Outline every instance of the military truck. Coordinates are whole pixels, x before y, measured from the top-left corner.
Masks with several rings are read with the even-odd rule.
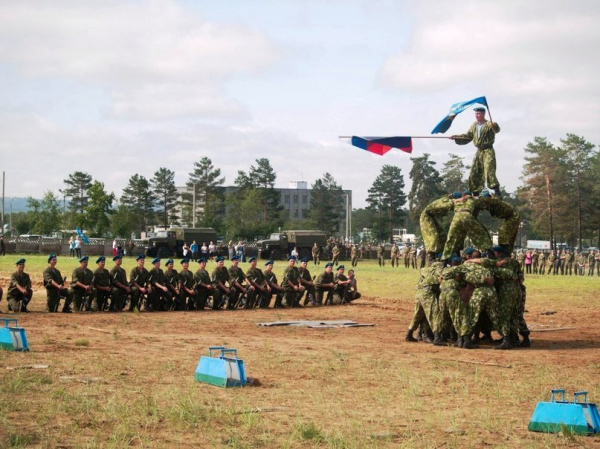
[[[155,236],[148,239],[148,247],[146,253],[147,256],[152,257],[166,258],[173,257],[183,257],[183,248],[185,241],[190,247],[194,239],[200,247],[204,241],[208,245],[212,240],[216,245],[217,239],[217,232],[212,228],[185,228],[175,227],[163,231],[159,231]]]
[[[294,247],[296,247],[300,258],[306,258],[310,259],[312,256],[311,250],[315,242],[320,247],[322,254],[327,240],[325,232],[310,230],[290,230],[276,233],[272,233],[268,239],[258,241],[257,246],[259,257],[266,259],[279,259],[290,254]]]

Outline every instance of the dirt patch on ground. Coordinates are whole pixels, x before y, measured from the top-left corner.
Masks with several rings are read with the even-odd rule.
[[[247,447],[516,447],[600,446],[600,437],[583,438],[529,433],[526,426],[537,401],[548,399],[551,388],[564,387],[570,392],[588,389],[591,401],[600,402],[600,314],[597,307],[549,307],[544,303],[528,305],[527,321],[532,329],[576,328],[564,331],[532,332],[533,348],[498,352],[488,345],[473,351],[403,342],[413,302],[367,298],[349,306],[279,310],[95,314],[43,314],[43,298],[37,297],[31,314],[19,315],[19,324],[27,329],[31,353],[0,353],[3,401],[0,407],[0,441],[50,447],[147,445],[157,447],[195,447],[218,446]],[[212,344],[237,348],[246,365],[248,376],[259,379],[257,386],[227,390],[193,382],[193,374],[199,359]],[[319,329],[256,326],[259,321],[351,319],[360,323],[376,323],[375,328]],[[15,367],[45,363],[49,368],[6,371],[6,367]]]

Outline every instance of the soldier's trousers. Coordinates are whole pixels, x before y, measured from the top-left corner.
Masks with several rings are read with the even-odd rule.
[[[532,265],[533,269],[533,274],[538,274],[539,270],[539,266],[537,261],[534,261]]]
[[[155,286],[152,290],[148,295],[148,304],[149,305],[145,306],[146,310],[157,311],[166,310],[170,310],[173,300],[174,294],[169,290],[165,291]]]
[[[588,272],[588,276],[593,276],[594,274],[594,268],[595,268],[594,264],[590,264]]]
[[[278,291],[272,290],[270,295],[265,295],[265,299],[262,305],[261,304],[261,308],[267,308],[269,307],[272,300],[272,297],[275,296],[275,301],[273,307],[276,308],[280,308],[283,298],[284,292],[282,291]]]
[[[133,311],[136,307],[139,311],[141,307],[141,302],[143,295],[141,291],[136,287],[132,287],[131,292],[131,299],[128,311]]]
[[[319,305],[323,305],[323,298],[326,292],[325,305],[330,304],[331,304],[333,296],[334,289],[332,288],[326,288],[316,287],[316,300]]]
[[[128,292],[122,288],[114,287],[112,290],[110,308],[109,306],[109,311],[115,312],[116,311],[121,311],[125,308],[128,296],[129,296]]]
[[[518,306],[517,314],[517,318],[518,322],[517,321],[518,332],[523,336],[529,335],[530,331],[528,327],[524,318],[525,307],[526,303],[526,287],[521,284],[520,287],[521,291],[520,302]]]
[[[438,299],[435,291],[431,288],[418,288],[415,300],[415,309],[412,320],[409,326],[411,332],[417,329],[423,318],[425,318],[434,333],[442,332],[442,318],[440,312]]]
[[[209,290],[200,286],[196,289],[196,301],[193,307],[197,310],[204,310],[208,302],[209,297],[212,290]]]
[[[52,288],[47,288],[47,311],[53,313],[58,311],[60,303],[60,298],[65,298],[65,302],[63,305],[62,311],[66,311],[70,309],[71,297],[68,289],[64,287],[60,289]]]
[[[333,256],[332,261],[332,265],[333,263],[334,269],[339,263],[339,256]]]
[[[495,152],[493,148],[489,148],[487,149],[478,149],[475,154],[471,168],[468,184],[470,192],[478,193],[482,191],[486,185],[491,188],[495,188],[499,187],[499,182],[496,176],[496,163]]]
[[[353,256],[351,260],[351,263],[352,267],[356,267],[357,266],[358,258],[357,256]]]
[[[92,304],[92,311],[104,311],[105,308],[112,293],[96,288],[96,294],[94,300]]]
[[[480,314],[485,311],[488,315],[493,325],[494,329],[498,330],[498,321],[499,323],[498,314],[498,299],[496,291],[492,286],[486,285],[476,286],[469,303],[469,324],[471,329],[474,329],[478,321]]]
[[[313,255],[313,261],[314,265],[316,265],[320,264],[320,260],[318,255]]]
[[[442,258],[447,259],[454,254],[458,254],[464,245],[464,241],[467,236],[472,240],[475,247],[483,251],[492,247],[492,242],[488,232],[478,220],[469,212],[456,212],[450,226]]]
[[[565,275],[572,275],[573,273],[573,263],[571,262],[567,262],[565,270]]]
[[[444,303],[445,307],[448,311],[453,326],[459,336],[462,337],[470,333],[471,331],[469,324],[469,311],[468,309],[469,305],[462,301],[459,291],[453,288],[442,288],[440,295],[440,302]]]
[[[33,291],[29,288],[25,294],[17,292],[15,296],[11,298],[7,297],[8,306],[9,310],[16,311],[14,312],[19,312],[26,309],[28,304],[32,300]]]
[[[545,274],[545,270],[546,264],[547,263],[543,262],[541,264],[540,262],[539,273],[540,275],[544,275]]]
[[[385,266],[385,260],[383,256],[378,256],[378,262],[379,266]]]
[[[75,287],[72,287],[69,292],[71,296],[75,311],[84,311],[82,310],[90,311],[92,307],[92,303],[95,297],[95,288],[91,292],[87,292],[83,289]]]
[[[213,298],[212,309],[214,310],[218,310],[226,306],[225,302],[231,301],[229,299],[229,295],[226,295],[224,291],[220,288],[216,286],[213,289],[213,295],[212,293]]]
[[[498,298],[499,308],[498,321],[496,330],[504,336],[514,335],[518,332],[519,310],[522,302],[521,295],[521,290],[519,284],[507,281],[502,283],[498,289]]]
[[[251,288],[248,290],[247,297],[247,301],[245,307],[247,309],[251,309],[256,307],[257,305],[262,303],[262,296],[264,293],[260,290],[255,288]]]
[[[443,251],[445,239],[445,235],[443,230],[437,219],[428,213],[426,212],[421,214],[420,221],[421,232],[423,241],[426,251],[436,254]]]
[[[298,292],[291,290],[285,290],[281,302],[281,306],[285,308],[289,308],[294,307],[297,303],[298,296]]]
[[[314,285],[311,286],[305,286],[305,292],[304,292],[299,296],[298,301],[300,302],[302,298],[302,296],[304,296],[304,300],[303,305],[307,305],[309,302],[314,303],[312,304],[316,303],[316,290]]]
[[[196,293],[190,294],[182,288],[179,295],[177,299],[177,303],[176,310],[184,311],[185,310],[194,310],[194,306],[196,299]]]

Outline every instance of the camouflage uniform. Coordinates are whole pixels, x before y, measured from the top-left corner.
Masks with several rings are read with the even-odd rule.
[[[146,288],[148,284],[149,278],[149,273],[147,269],[143,267],[137,267],[137,266],[131,269],[130,276],[131,298],[131,302],[129,307],[129,311],[132,311],[136,308],[140,309],[141,306],[140,301],[143,295],[139,287]]]
[[[262,270],[256,267],[250,267],[246,273],[246,277],[253,288],[249,289],[247,297],[248,297],[246,308],[253,308],[263,303],[264,301],[263,297],[265,292],[255,287],[254,283],[262,288],[265,280]]]
[[[357,245],[353,245],[351,249],[351,263],[352,267],[356,267],[357,266],[358,258],[358,250],[356,246]]]
[[[334,288],[323,286],[326,284],[334,284],[334,272],[328,273],[327,271],[323,271],[315,280],[315,284],[317,296],[316,300],[319,305],[323,305],[323,297],[326,291],[327,295],[325,300],[325,304],[331,303],[333,295]]]
[[[493,127],[489,121],[485,120],[478,134],[478,122],[474,122],[467,132],[467,133],[456,136],[455,143],[459,145],[465,145],[472,141],[477,148],[472,165],[468,182],[469,190],[475,193],[479,193],[484,189],[486,184],[491,188],[496,189],[499,187],[499,182],[496,176],[496,160],[493,145],[495,141],[495,134],[501,131],[498,124],[494,122]]]
[[[504,336],[516,335],[518,330],[519,312],[522,302],[522,296],[521,283],[523,279],[523,273],[519,264],[515,259],[507,258],[505,263],[501,268],[497,268],[495,273],[496,277],[496,287],[498,295],[499,309],[499,322],[497,331]]]
[[[474,263],[465,263],[465,281],[474,287],[473,293],[469,303],[469,326],[473,331],[478,321],[479,317],[483,312],[487,312],[494,328],[498,329],[499,316],[498,307],[498,296],[493,284],[494,274],[494,269],[491,264],[486,263],[484,258],[481,265]],[[487,281],[492,280],[491,284]],[[491,261],[495,265],[495,261]]]
[[[122,267],[115,265],[109,273],[111,278],[112,290],[111,296],[112,298],[109,311],[122,311],[126,304],[127,298],[130,294],[123,288],[128,286],[127,276],[125,271]],[[117,283],[121,284],[123,287],[117,286]]]
[[[538,250],[534,250],[532,254],[532,264],[533,274],[538,274],[539,272],[539,253],[536,251]]]
[[[87,286],[91,286],[93,279],[93,272],[87,268],[77,267],[72,273],[72,278],[70,290],[70,294],[73,300],[76,312],[84,309],[91,310],[92,302],[95,296],[95,292],[93,288],[89,293],[84,289],[77,286],[76,281]],[[87,300],[85,304],[83,302],[83,297],[87,297]]]
[[[448,267],[443,269],[441,276],[443,279],[440,285],[440,295],[439,302],[447,309],[454,327],[459,337],[463,337],[471,333],[471,328],[469,320],[469,304],[462,300],[460,294],[460,290],[466,287],[466,282],[464,281],[465,271],[464,266],[460,265],[458,266]]]
[[[70,308],[71,297],[68,290],[63,286],[64,282],[60,271],[55,268],[47,267],[43,273],[43,283],[47,293],[47,312],[57,312],[61,297],[65,297],[65,302],[62,309],[63,312],[67,312]],[[51,281],[55,282],[62,287],[59,289],[52,285]]]
[[[196,292],[194,289],[195,286],[194,281],[194,274],[189,270],[181,270],[178,274],[180,289],[180,294],[178,300],[178,310],[194,310],[194,306],[196,302]],[[189,293],[184,287],[188,289],[193,290],[193,293]]]
[[[415,309],[413,314],[413,318],[409,326],[409,332],[416,330],[425,317],[434,334],[442,331],[442,318],[439,307],[438,298],[440,290],[440,277],[443,267],[442,262],[434,262],[429,267],[422,269],[415,293]]]
[[[454,202],[447,194],[426,206],[420,217],[420,228],[425,248],[429,253],[437,254],[443,251],[446,236],[444,230],[438,220],[446,216],[450,211],[454,209]]]
[[[13,311],[18,312],[27,310],[27,304],[32,300],[33,291],[31,288],[31,283],[30,276],[24,272],[20,274],[19,271],[12,273],[8,289],[7,296],[8,308]],[[25,294],[18,290],[17,285],[27,290]]]
[[[93,286],[96,292],[94,300],[92,304],[92,310],[97,311],[103,311],[107,305],[108,299],[111,295],[110,291],[103,290],[98,288],[99,287],[111,288],[110,274],[106,268],[97,268],[93,274]]]
[[[398,246],[394,243],[391,248],[391,252],[390,256],[391,262],[392,267],[396,266],[399,267],[399,250]]]
[[[547,261],[548,271],[548,275],[552,274],[554,270],[555,261],[556,257],[552,249],[548,255]]]
[[[206,287],[201,284],[211,285],[211,279],[206,269],[200,268],[194,273],[194,281],[196,292],[196,302],[194,306],[196,310],[204,310],[208,302],[208,300],[213,290]]]
[[[221,309],[220,308],[225,305],[224,302],[225,298],[230,301],[224,290],[219,287],[219,283],[223,285],[227,289],[230,277],[229,273],[226,267],[216,267],[213,271],[211,276],[211,280],[214,286],[213,291],[213,310]]]
[[[318,245],[314,244],[311,251],[312,252],[313,262],[315,265],[320,264],[320,255],[321,249]]]
[[[339,247],[337,245],[333,247],[332,252],[332,262],[335,266],[336,265],[339,263],[340,251]]]
[[[474,246],[482,250],[488,249],[492,247],[492,242],[488,232],[474,216],[473,214],[477,205],[477,200],[469,196],[462,200],[455,200],[455,213],[450,226],[442,258],[446,259],[452,256],[452,254],[458,254],[462,248],[464,243],[465,237],[469,237],[473,242]]]
[[[545,274],[546,266],[546,260],[547,256],[545,252],[543,251],[541,251],[538,258],[539,260],[539,273],[540,275],[544,275]]]
[[[312,277],[309,270],[307,268],[299,267],[299,278],[302,286],[305,288],[306,294],[303,305],[307,305],[309,301],[313,304],[316,304],[316,292]],[[304,293],[300,293],[298,300],[299,302],[304,294]]]
[[[166,310],[171,310],[175,305],[175,301],[172,299],[178,297],[179,277],[178,272],[173,268],[168,268],[164,271],[165,279],[165,285],[171,294],[171,298],[170,300],[167,298],[165,305]]]
[[[245,281],[246,277],[241,268],[238,266],[231,265],[228,270],[231,294],[230,295],[230,300],[228,304],[228,309],[234,309],[237,305],[240,299],[240,295],[242,294],[242,290],[236,286],[236,282],[241,284]]]
[[[487,210],[493,218],[504,220],[499,230],[498,240],[498,244],[506,248],[512,253],[518,232],[520,223],[520,214],[515,208],[508,203],[496,197],[480,197],[477,201],[474,215],[476,218],[482,210]]]
[[[284,295],[281,304],[284,307],[295,307],[297,304],[299,293],[293,286],[299,286],[299,272],[297,267],[293,266],[287,266],[283,274],[283,279],[282,284],[284,291]]]
[[[377,257],[379,266],[385,266],[384,252],[384,248],[383,245],[379,245],[377,249]]]
[[[588,266],[588,276],[593,276],[594,274],[595,260],[595,255],[593,251],[590,251],[590,254],[589,252],[587,260]]]

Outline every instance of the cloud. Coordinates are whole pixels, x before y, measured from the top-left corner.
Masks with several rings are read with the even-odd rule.
[[[58,77],[103,86],[113,100],[113,115],[128,117],[170,118],[183,115],[220,116],[240,113],[240,105],[225,97],[224,82],[236,76],[259,73],[270,66],[277,54],[277,50],[264,34],[246,26],[212,23],[171,0],[162,1],[154,0],[145,2],[130,1],[80,2],[41,2],[33,1],[5,2],[0,5],[0,60],[18,68],[24,76],[35,79]]]

